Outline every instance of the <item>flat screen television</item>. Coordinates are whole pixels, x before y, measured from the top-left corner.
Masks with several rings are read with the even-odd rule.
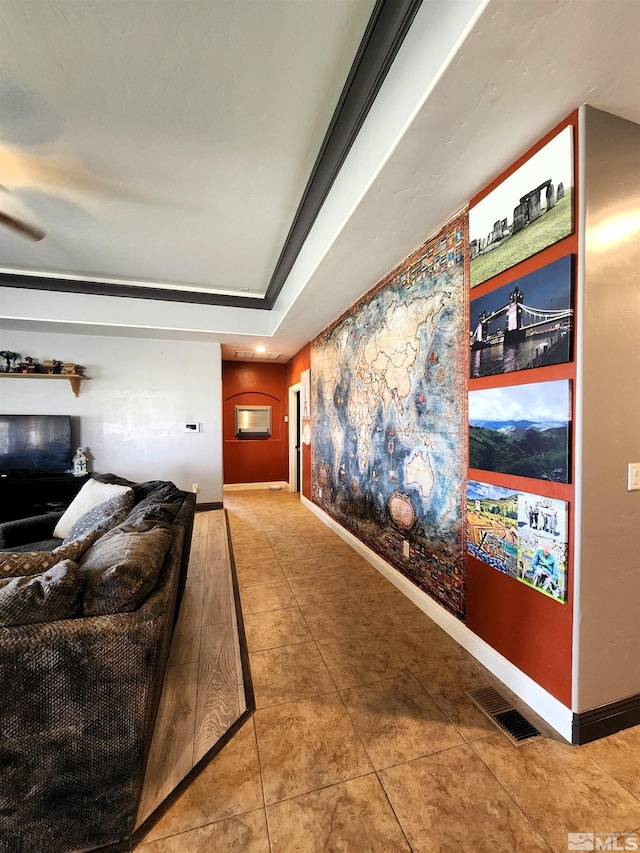
[[[53,415],[8,415],[0,414],[0,476],[33,476],[65,473],[71,468],[71,416]]]

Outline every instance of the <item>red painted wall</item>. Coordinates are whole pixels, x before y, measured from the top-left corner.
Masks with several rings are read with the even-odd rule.
[[[499,572],[471,556],[467,555],[467,602],[466,623],[470,629],[565,705],[571,706],[572,633],[573,616],[574,491],[575,473],[572,469],[571,484],[552,483],[473,469],[469,469],[469,479],[567,501],[569,505],[568,533],[569,538],[567,603],[562,604]],[[472,207],[568,124],[574,126],[574,234],[473,289],[471,296],[476,298],[506,283],[578,250],[577,226],[578,194],[577,111],[564,121],[470,202]],[[516,384],[526,381],[540,382],[557,379],[571,379],[573,386],[573,415],[575,419],[575,362],[531,370],[469,380],[470,390]],[[580,318],[577,311],[578,300],[574,298],[574,337]]]
[[[298,384],[301,380],[301,373],[310,367],[310,355],[311,347],[309,342],[285,365],[286,369],[286,383],[287,387]],[[310,500],[311,498],[311,445],[306,445],[302,443],[302,479],[301,494]]]
[[[284,417],[287,412],[287,396],[286,365],[280,364],[235,362],[224,361],[222,367],[223,411],[223,463],[225,484],[280,481],[288,481],[288,425],[284,423]],[[235,405],[267,405],[272,407],[272,435],[268,437],[240,438],[235,436]]]
[[[565,705],[571,706],[573,575],[574,540],[573,535],[574,489],[572,484],[551,483],[469,469],[469,478],[569,501],[569,527],[568,602],[563,605],[500,573],[470,555],[467,559],[467,604],[466,623],[470,629]],[[578,254],[577,224],[573,235],[474,289],[474,298],[570,253]],[[569,123],[574,126],[574,211],[578,211],[577,140],[577,111],[556,128],[470,202],[474,205]],[[300,373],[310,367],[310,342],[286,364],[285,388],[300,382]],[[536,369],[535,381],[568,378],[575,382],[575,363]],[[523,375],[515,373],[470,381],[472,389],[523,382]],[[311,499],[311,448],[303,445],[303,495]],[[580,320],[575,309],[574,330]]]

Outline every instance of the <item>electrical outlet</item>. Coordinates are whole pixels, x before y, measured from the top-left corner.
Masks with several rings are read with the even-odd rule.
[[[403,555],[406,559],[410,557],[410,548],[409,541],[407,540],[403,540]]]
[[[192,492],[197,495],[199,492],[199,484],[197,483],[193,483],[192,486]]]

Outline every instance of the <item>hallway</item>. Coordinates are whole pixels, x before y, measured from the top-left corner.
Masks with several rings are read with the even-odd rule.
[[[475,706],[465,691],[499,683],[476,661],[298,501],[300,496],[285,492],[244,491],[225,493],[256,701],[256,712],[145,838],[143,853],[386,853],[453,851],[457,853],[566,853],[569,833],[640,833],[640,726],[577,749],[549,734],[517,749]],[[609,849],[635,849],[621,840]]]

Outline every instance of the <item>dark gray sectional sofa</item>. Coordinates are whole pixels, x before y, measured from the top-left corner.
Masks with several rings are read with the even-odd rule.
[[[109,474],[95,479],[132,486],[134,505],[124,520],[100,535],[72,567],[81,586],[73,617],[0,627],[0,853],[64,853],[126,842],[132,834],[163,681],[169,647],[185,579],[193,525],[195,495],[178,490],[172,483],[156,481],[136,485]],[[0,568],[10,552],[51,551],[62,542],[51,535],[60,514],[0,524]],[[119,610],[122,600],[120,587],[113,593],[113,578],[138,547],[135,577],[137,598]],[[140,560],[145,535],[160,543],[160,550]],[[29,578],[5,580],[5,591],[20,595],[21,584],[34,582]]]

